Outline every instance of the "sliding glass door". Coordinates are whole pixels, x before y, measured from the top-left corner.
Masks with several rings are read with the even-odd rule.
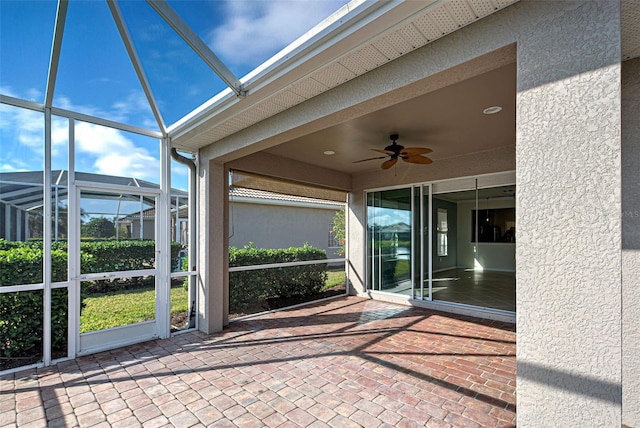
[[[372,290],[408,295],[413,294],[412,267],[413,233],[412,226],[414,222],[412,212],[412,193],[411,188],[404,188],[377,192],[370,192],[367,197],[367,214],[368,220],[367,237],[368,284]]]
[[[413,197],[413,206],[412,210],[414,220],[413,224],[412,243],[414,257],[413,260],[413,298],[430,300],[431,268],[431,261],[430,256],[432,247],[430,237],[432,233],[431,218],[432,217],[430,208],[431,204],[430,185],[412,187]]]
[[[419,185],[404,188],[367,192],[367,242],[368,286],[370,290],[403,295],[413,299],[438,301],[515,312],[515,185],[479,188],[475,179],[468,179],[461,183],[443,183]]]

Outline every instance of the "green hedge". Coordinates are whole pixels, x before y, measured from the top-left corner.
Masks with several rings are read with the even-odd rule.
[[[155,252],[155,242],[150,240],[122,240],[120,241],[95,241],[81,242],[81,273],[85,274],[90,273],[150,269],[154,268]],[[42,283],[42,241],[12,242],[0,238],[0,286]],[[66,241],[52,242],[52,276],[53,282],[61,282],[67,280],[67,258],[68,246]],[[172,242],[171,249],[172,270],[178,267],[179,260],[180,243]]]
[[[0,370],[27,364],[38,361],[42,354],[42,290],[0,294]],[[320,264],[230,273],[230,310],[240,311],[262,300],[273,297],[288,297],[309,295],[321,290],[327,279],[327,263]],[[107,271],[143,269],[153,267],[154,241],[93,241],[81,243],[82,254],[81,267],[83,273]],[[37,241],[26,243],[8,242],[0,239],[0,286],[40,283],[42,279],[42,243]],[[230,247],[230,267],[326,259],[326,251],[307,246],[279,250],[259,249],[251,245],[239,249]],[[67,341],[67,289],[52,289],[52,354],[54,358],[66,355]],[[67,275],[67,242],[52,243],[52,277],[54,282],[65,282]],[[178,266],[180,245],[173,243],[171,248],[173,269]],[[111,282],[110,286],[122,286]],[[83,286],[83,295],[87,290]]]
[[[0,294],[0,370],[37,362],[42,358],[43,307],[42,290]],[[42,283],[43,253],[41,249],[26,246],[20,247],[15,247],[0,251],[0,284],[7,285]],[[52,300],[51,322],[52,354],[54,358],[65,356],[67,352],[67,289],[53,289],[51,294]],[[53,282],[66,281],[67,253],[61,250],[52,250],[51,254]]]
[[[284,298],[309,295],[320,291],[327,280],[327,263],[279,268],[262,269],[247,271],[233,272],[229,273],[229,303],[231,312],[237,312],[242,311],[258,302],[268,298],[279,297]],[[232,267],[326,259],[326,252],[307,245],[298,248],[278,249],[259,249],[251,244],[241,249],[230,247],[229,256],[229,266]]]
[[[40,361],[42,354],[43,309],[42,290],[0,294],[0,370]],[[94,241],[81,243],[81,267],[82,273],[154,268],[155,245],[154,241],[135,241]],[[43,258],[42,241],[18,242],[11,242],[0,239],[0,286],[43,283]],[[67,341],[67,288],[52,289],[52,356],[56,358],[66,355]],[[51,262],[53,283],[67,281],[67,243],[62,241],[52,243]],[[93,283],[99,290],[108,287],[123,287],[116,281],[98,281]],[[172,264],[177,266],[179,258],[180,245],[172,242]],[[142,277],[136,280],[142,284],[146,282]],[[82,294],[87,293],[87,288],[83,285]]]
[[[0,294],[0,370],[5,370],[11,368],[38,362],[42,359],[43,343],[43,290],[35,290]],[[66,287],[50,291],[52,300],[51,323],[52,358],[60,358],[67,355],[67,340],[68,336],[67,323],[67,307],[68,293]]]

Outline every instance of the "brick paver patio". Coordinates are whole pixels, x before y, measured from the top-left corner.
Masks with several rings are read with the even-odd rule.
[[[342,297],[307,306],[234,322],[220,334],[189,333],[67,361],[48,368],[29,370],[6,376],[0,382],[0,426],[43,427],[229,426],[258,427],[356,427],[413,426],[446,427],[515,426],[515,333],[513,325],[480,320],[353,297]]]

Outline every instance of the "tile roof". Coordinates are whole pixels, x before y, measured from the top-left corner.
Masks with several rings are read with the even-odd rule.
[[[233,198],[247,198],[298,203],[304,203],[339,207],[343,205],[337,202],[334,202],[323,200],[306,197],[290,195],[251,189],[232,186],[229,189],[230,200],[233,201]]]

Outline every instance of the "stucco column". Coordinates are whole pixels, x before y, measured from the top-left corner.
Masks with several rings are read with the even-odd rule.
[[[199,248],[199,287],[198,291],[199,297],[198,307],[199,329],[206,333],[220,332],[228,322],[228,173],[223,165],[203,159],[199,171],[199,228],[200,232],[198,240]]]
[[[541,2],[536,4],[552,11],[518,39],[516,142],[517,200],[517,425],[527,427],[590,426],[621,426],[621,192],[620,169],[621,136],[620,13],[618,2]]]
[[[346,213],[348,226],[347,230],[348,250],[346,257],[348,257],[349,293],[352,295],[364,295],[366,292],[366,252],[366,202],[363,191],[357,192],[351,192],[348,197],[349,199],[348,209]]]
[[[622,66],[622,208],[622,276],[623,298],[623,361],[622,368],[623,390],[623,423],[632,427],[640,427],[640,274],[640,58],[624,62]]]

